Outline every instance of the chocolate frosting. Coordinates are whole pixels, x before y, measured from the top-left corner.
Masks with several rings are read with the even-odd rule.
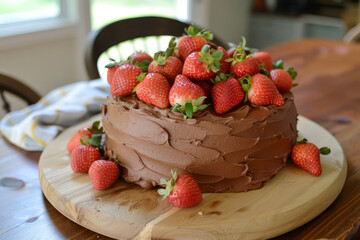
[[[296,124],[297,120],[297,113],[291,93],[285,93],[284,98],[284,106],[278,107],[273,105],[265,106],[257,106],[247,103],[243,103],[228,113],[220,115],[216,114],[211,107],[195,113],[192,119],[184,120],[182,114],[173,112],[169,109],[160,109],[142,102],[134,94],[126,97],[108,97],[107,104],[102,106],[102,123],[106,133],[106,152],[110,157],[118,159],[121,165],[123,178],[128,182],[136,183],[144,188],[149,189],[160,184],[160,178],[170,179],[171,169],[176,170],[178,174],[187,174],[193,177],[198,183],[202,192],[241,192],[259,188],[279,171],[285,164],[297,136]]]

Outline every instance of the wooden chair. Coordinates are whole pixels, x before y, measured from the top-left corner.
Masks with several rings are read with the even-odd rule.
[[[116,60],[125,60],[133,51],[145,51],[151,55],[160,50],[165,50],[171,37],[175,36],[175,37],[183,35],[185,30],[190,24],[173,19],[161,17],[141,17],[137,18],[134,18],[116,21],[96,31],[91,32],[88,37],[85,52],[85,64],[89,79],[95,79],[100,77],[99,68],[105,70],[104,66],[109,62],[109,58],[112,58]],[[218,45],[228,48],[228,45],[215,37],[214,38],[213,42]]]
[[[12,77],[0,73],[0,95],[3,102],[3,108],[6,112],[10,112],[11,110],[10,102],[6,97],[4,93],[7,92],[13,94],[26,102],[28,105],[33,104],[40,100],[41,96],[27,85]]]
[[[343,39],[344,42],[349,43],[354,42],[352,43],[356,42],[360,42],[360,23],[350,29],[344,36]]]

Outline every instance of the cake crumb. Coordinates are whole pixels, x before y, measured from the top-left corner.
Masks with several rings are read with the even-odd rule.
[[[198,214],[198,215],[203,216],[203,212],[199,211]]]

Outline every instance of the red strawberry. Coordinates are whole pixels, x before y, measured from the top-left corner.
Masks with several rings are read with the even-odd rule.
[[[150,104],[154,105],[160,108],[167,108],[169,105],[169,101],[168,96],[170,88],[170,85],[167,79],[162,75],[158,73],[148,73],[145,77],[139,84],[136,88],[136,93],[139,99],[144,102]]]
[[[202,90],[203,90],[206,97],[210,97],[211,91],[211,89],[213,85],[210,80],[206,81],[193,81],[193,83],[194,83],[202,88]]]
[[[132,93],[139,82],[136,78],[143,72],[141,67],[127,63],[126,63],[117,68],[113,76],[112,81],[110,85],[110,91],[113,96],[124,96],[129,95]]]
[[[172,178],[168,181],[162,178],[160,180],[160,184],[166,185],[166,189],[159,189],[157,192],[165,197],[163,199],[167,198],[168,202],[172,205],[176,207],[183,208],[191,207],[201,203],[202,199],[202,195],[199,187],[196,181],[191,177],[187,175],[181,175],[177,176],[177,173],[172,171]]]
[[[247,55],[246,51],[239,47],[234,54],[232,58],[226,60],[231,62],[230,71],[230,73],[234,75],[236,78],[240,78],[246,75],[253,75],[260,72],[260,69],[258,64],[255,58],[251,55]]]
[[[244,99],[245,95],[243,90],[239,82],[239,81],[234,78],[230,78],[226,80],[221,82],[216,83],[212,88],[211,93],[212,100],[215,112],[218,114],[222,114],[225,113],[236,106]]]
[[[230,62],[225,61],[225,60],[230,58],[230,56],[227,52],[223,47],[219,46],[217,49],[218,52],[219,50],[223,52],[223,55],[220,61],[220,72],[223,73],[227,73],[229,70],[230,66]]]
[[[292,86],[292,82],[293,80],[288,72],[282,69],[274,69],[270,71],[270,76],[275,85],[280,92],[286,92],[291,90]]]
[[[170,84],[171,85],[172,85],[174,81],[176,76],[182,72],[183,64],[181,60],[173,55],[175,46],[176,46],[175,39],[174,37],[170,42],[168,47],[166,51],[160,51],[155,54],[154,59],[150,64],[148,67],[148,72],[151,73],[159,73],[165,76],[168,80]]]
[[[88,145],[82,145],[75,149],[71,152],[71,167],[73,171],[79,173],[83,173],[88,172],[89,169],[92,163],[97,160],[101,159],[101,157],[100,153],[98,149],[92,146]]]
[[[180,37],[180,38],[177,45],[180,57],[183,61],[193,52],[199,52],[202,48],[207,42],[212,40],[212,33],[210,32],[201,31],[201,30],[194,26],[189,26],[189,28],[185,31],[188,35]]]
[[[257,61],[259,65],[263,65],[268,72],[270,72],[272,69],[272,58],[270,54],[268,52],[260,51],[261,52],[256,52],[254,53],[254,57]]]
[[[80,140],[85,141],[84,136],[84,135],[88,137],[89,138],[91,138],[91,134],[89,130],[89,127],[86,127],[79,130],[72,136],[67,145],[67,151],[71,153],[73,150],[82,145]]]
[[[221,65],[220,60],[222,59],[223,53],[222,51],[217,51],[211,50],[209,45],[205,45],[200,52],[194,52],[189,55],[184,62],[182,74],[186,76],[191,79],[200,81],[201,80],[207,80],[215,76],[216,72],[220,71],[220,67]]]
[[[140,63],[146,60],[147,61],[150,63],[153,60],[150,55],[144,52],[136,52],[132,53],[128,58],[128,61],[131,63],[136,63],[136,62]]]
[[[247,97],[252,104],[259,105],[268,105],[273,104],[277,106],[281,106],[284,104],[283,99],[272,80],[266,76],[259,73],[252,76],[245,77],[240,80],[243,88],[246,93],[247,91]],[[246,84],[244,80],[248,82]]]
[[[113,76],[115,72],[119,67],[121,65],[113,64],[109,64],[105,66],[108,68],[107,75],[107,81],[111,86],[112,82]]]
[[[330,153],[330,149],[326,147],[319,149],[316,145],[312,143],[308,143],[306,139],[300,143],[299,143],[294,146],[292,152],[291,158],[294,164],[299,167],[303,169],[311,174],[315,176],[320,176],[322,172],[322,170],[320,162],[320,154],[322,154],[326,155]]]
[[[184,117],[192,118],[192,114],[197,111],[205,109],[208,105],[202,105],[205,98],[205,94],[201,87],[190,81],[186,76],[182,75],[178,75],[175,79],[175,81],[169,92],[169,99],[170,103],[173,107],[172,111],[180,112],[186,115]]]
[[[95,190],[100,190],[100,191],[108,188],[115,183],[118,178],[119,178],[120,172],[118,167],[117,164],[111,161],[103,160],[95,160],[91,165],[89,169],[89,176],[93,186]]]

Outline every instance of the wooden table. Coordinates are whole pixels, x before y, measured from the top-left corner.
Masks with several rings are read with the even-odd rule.
[[[344,187],[339,196],[331,206],[320,215],[306,224],[286,234],[273,238],[277,240],[290,239],[360,239],[360,110],[360,45],[347,45],[341,42],[313,39],[307,39],[299,41],[290,42],[266,49],[272,54],[274,60],[283,59],[286,67],[293,66],[299,73],[297,81],[300,85],[293,90],[297,107],[300,114],[322,125],[336,137],[342,146],[346,155],[348,164],[348,176]],[[0,147],[0,239],[110,239],[80,226],[60,214],[47,200],[42,193],[38,178],[38,162],[41,152],[27,152],[19,149],[1,138]]]

